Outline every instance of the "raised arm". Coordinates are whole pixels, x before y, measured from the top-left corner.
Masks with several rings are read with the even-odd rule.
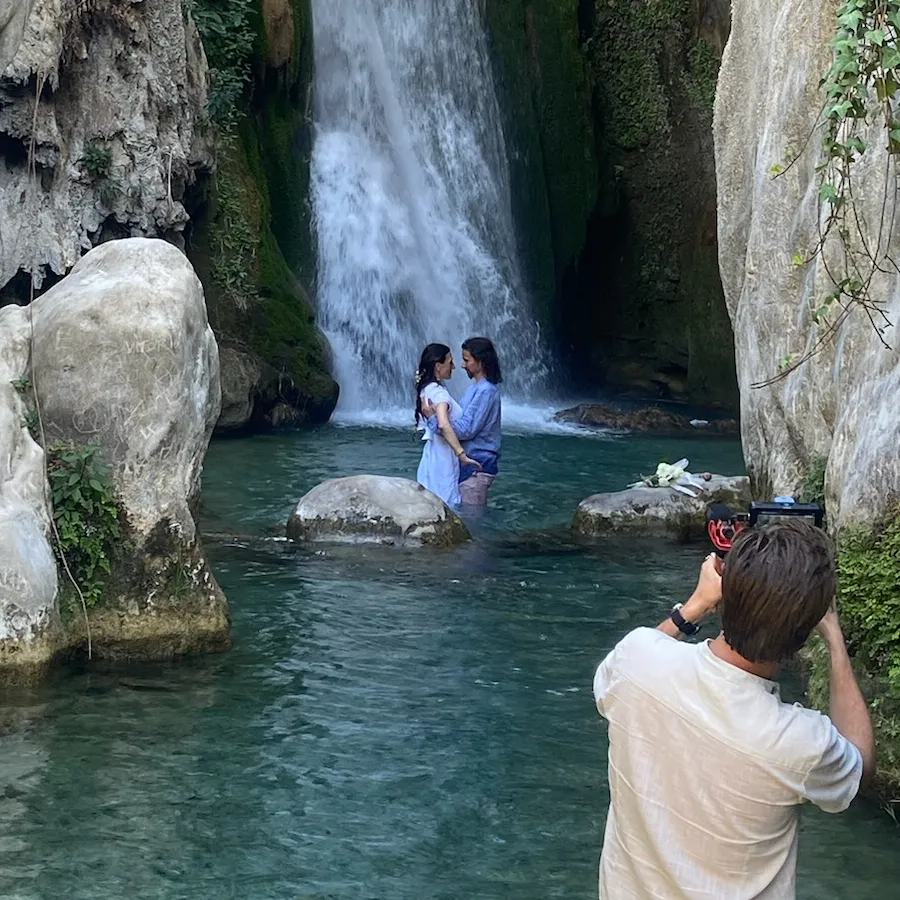
[[[683,618],[688,622],[698,625],[716,610],[722,596],[721,576],[718,571],[715,553],[711,553],[707,556],[702,564],[697,584],[690,598],[682,605],[680,612]],[[656,628],[672,638],[681,639],[683,635],[671,618],[667,617]]]
[[[863,779],[870,779],[874,774],[876,763],[873,730],[868,708],[857,682],[850,660],[836,610],[831,609],[816,628],[827,645],[830,655],[830,694],[829,715],[834,726],[842,736],[859,750],[863,764]]]

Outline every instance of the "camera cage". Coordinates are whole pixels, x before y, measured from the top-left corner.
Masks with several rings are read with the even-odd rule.
[[[818,503],[801,503],[785,500],[774,501],[751,501],[747,512],[740,513],[732,511],[725,503],[717,502],[710,504],[707,509],[707,532],[717,554],[722,558],[726,555],[737,535],[747,527],[755,527],[761,518],[765,518],[770,516],[812,518],[816,527],[824,527],[824,508]]]

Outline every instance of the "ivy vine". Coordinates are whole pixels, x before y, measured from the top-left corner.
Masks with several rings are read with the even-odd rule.
[[[762,387],[778,381],[825,348],[855,309],[863,311],[885,347],[890,348],[884,335],[892,324],[884,312],[883,301],[873,296],[870,290],[876,272],[900,274],[900,268],[886,248],[894,226],[898,185],[895,157],[900,153],[900,120],[896,108],[900,86],[900,0],[843,0],[837,11],[838,30],[830,42],[834,54],[829,70],[820,83],[826,98],[813,132],[823,125],[823,159],[818,166],[820,215],[817,242],[810,251],[798,250],[792,256],[793,265],[805,266],[818,257],[831,282],[831,289],[811,308],[811,320],[821,328],[816,343],[801,356],[790,355],[779,361],[779,374],[753,386]],[[873,236],[865,233],[854,197],[853,168],[868,148],[863,133],[878,121],[883,125],[888,155],[885,182],[878,226]],[[786,173],[801,155],[787,150],[788,164],[775,164],[770,171],[776,178]],[[829,238],[838,238],[838,258],[827,258],[824,249]]]

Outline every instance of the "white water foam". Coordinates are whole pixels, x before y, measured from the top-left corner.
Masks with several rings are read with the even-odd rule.
[[[506,151],[479,6],[474,0],[313,0],[315,56],[315,140],[311,166],[313,210],[318,242],[318,322],[331,343],[341,395],[337,420],[378,423],[408,421],[416,363],[426,342],[448,343],[458,361],[461,341],[479,333],[494,339],[503,365],[510,410],[546,395],[548,365],[517,260]],[[536,410],[521,416],[546,423],[550,417]]]

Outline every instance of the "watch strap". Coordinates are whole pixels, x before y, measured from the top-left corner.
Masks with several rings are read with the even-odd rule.
[[[700,631],[700,625],[689,621],[684,618],[681,612],[681,604],[677,604],[672,610],[670,614],[671,619],[681,633],[687,636],[692,636],[696,634]]]

